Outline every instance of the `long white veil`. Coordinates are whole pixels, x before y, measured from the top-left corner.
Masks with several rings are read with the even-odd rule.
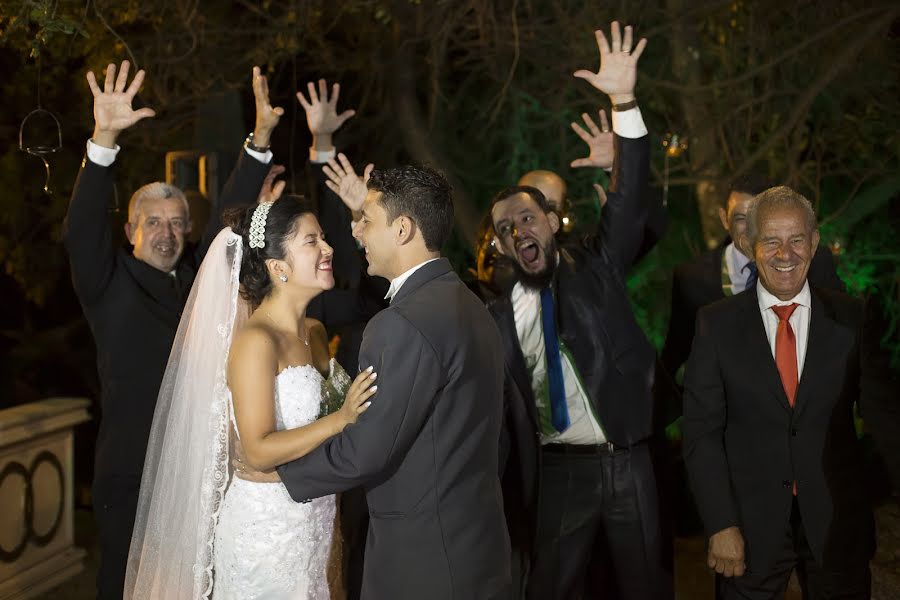
[[[225,228],[213,241],[197,275],[180,323],[159,394],[146,456],[136,517],[128,560],[124,595],[126,599],[174,600],[208,598],[212,590],[213,545],[216,521],[229,476],[229,404],[226,383],[226,364],[233,333],[249,317],[249,307],[239,294],[239,276],[243,246],[240,236]]]

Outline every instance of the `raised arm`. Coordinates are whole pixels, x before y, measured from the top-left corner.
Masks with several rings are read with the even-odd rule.
[[[644,228],[647,216],[646,193],[649,165],[649,144],[646,127],[636,104],[634,93],[638,60],[646,45],[646,40],[642,38],[632,50],[632,28],[626,25],[623,39],[618,22],[613,22],[611,28],[611,45],[601,30],[595,32],[601,59],[600,69],[596,73],[580,69],[574,76],[586,80],[597,89],[607,94],[612,104],[612,121],[614,152],[612,180],[596,240],[597,248],[603,251],[624,276],[638,254],[644,235]],[[595,138],[604,132],[594,133]],[[593,147],[590,152],[595,155]]]
[[[222,228],[222,216],[225,210],[254,202],[260,194],[265,178],[269,172],[272,159],[270,148],[271,135],[285,111],[280,107],[271,107],[267,79],[261,73],[259,67],[253,67],[252,84],[256,109],[255,126],[251,137],[245,142],[236,164],[213,207],[197,252],[197,258],[201,261],[209,246]]]
[[[123,61],[116,77],[116,64],[108,64],[103,90],[98,84],[94,72],[88,72],[87,81],[94,99],[93,109],[95,125],[92,139],[88,143],[87,152],[75,184],[66,219],[63,237],[69,256],[75,290],[83,304],[91,304],[99,299],[113,273],[115,256],[107,211],[108,198],[113,189],[114,182],[111,166],[115,159],[119,148],[116,142],[120,133],[142,119],[156,115],[151,108],[132,109],[133,100],[143,82],[145,74],[143,70],[139,71],[128,86],[129,61]]]
[[[398,464],[414,443],[419,432],[431,414],[443,374],[433,349],[413,326],[396,312],[384,311],[370,322],[360,353],[360,366],[373,366],[379,374],[379,389],[370,409],[360,417],[358,422],[305,457],[277,468],[283,482],[294,500],[302,501],[346,490],[369,482]]]
[[[297,92],[297,98],[304,110],[312,139],[310,151],[310,162],[315,177],[319,220],[334,251],[333,261],[336,275],[339,279],[339,288],[356,287],[363,271],[363,265],[356,243],[351,234],[353,216],[350,209],[329,185],[328,164],[334,162],[336,149],[333,144],[333,135],[348,119],[355,115],[355,110],[336,111],[340,92],[340,84],[334,82],[329,96],[327,81],[320,79],[317,87],[312,81],[307,84],[308,98],[301,92]],[[341,160],[349,164],[345,156],[341,155]]]

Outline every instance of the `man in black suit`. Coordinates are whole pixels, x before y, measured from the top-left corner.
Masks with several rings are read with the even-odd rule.
[[[74,286],[95,339],[102,392],[100,428],[96,444],[93,502],[101,553],[97,583],[99,598],[121,599],[123,591],[125,571],[147,444],[159,389],[185,301],[206,250],[221,227],[221,211],[230,206],[255,201],[272,159],[265,147],[281,113],[271,107],[257,69],[253,74],[257,108],[256,128],[210,216],[200,244],[194,248],[185,241],[191,225],[187,202],[181,190],[159,181],[142,187],[130,198],[126,233],[135,250],[114,249],[108,222],[107,201],[114,188],[113,165],[118,152],[117,135],[141,119],[155,114],[148,108],[133,110],[131,104],[144,79],[144,72],[140,70],[126,90],[129,64],[123,61],[117,80],[115,65],[108,65],[104,89],[100,89],[92,72],[87,76],[94,98],[95,129],[74,188],[65,225],[64,241],[69,253]]]
[[[768,180],[756,173],[734,180],[724,205],[718,211],[721,223],[728,235],[722,243],[691,261],[680,265],[674,270],[671,300],[671,311],[668,331],[661,355],[661,361],[669,376],[674,379],[690,353],[697,312],[700,308],[719,300],[739,293],[756,282],[756,266],[748,255],[750,251],[741,248],[736,243],[746,231],[747,217],[754,196],[773,186]],[[813,285],[843,291],[844,287],[837,275],[831,253],[825,245],[817,249],[810,267],[809,278]]]
[[[390,306],[369,321],[360,353],[360,366],[372,366],[378,377],[378,391],[370,407],[357,422],[307,456],[277,468],[283,482],[294,500],[301,501],[364,485],[370,514],[362,598],[470,600],[506,597],[510,580],[509,542],[502,510],[497,451],[502,419],[502,344],[496,326],[482,303],[465,286],[439,252],[453,228],[453,210],[449,185],[442,176],[424,169],[405,167],[372,172],[360,220],[353,233],[365,246],[369,273],[390,279]]]
[[[621,35],[618,22],[612,24],[612,48],[601,31],[596,32],[601,56],[600,72],[576,72],[611,97],[616,150],[612,184],[597,234],[560,247],[555,238],[561,224],[539,189],[521,186],[499,192],[491,209],[499,250],[516,261],[520,279],[510,292],[489,304],[503,337],[506,362],[505,395],[505,440],[500,452],[508,458],[504,472],[504,495],[511,538],[516,550],[531,558],[526,597],[538,600],[581,598],[587,568],[597,539],[602,540],[612,561],[619,590],[625,598],[643,600],[672,597],[672,574],[663,567],[662,533],[655,478],[647,442],[652,433],[655,352],[635,320],[626,288],[626,277],[642,243],[647,211],[644,203],[649,164],[649,138],[633,96],[637,61],[647,41],[641,40],[633,50],[631,26]]]
[[[684,411],[684,454],[695,498],[709,538],[708,564],[722,575],[720,591],[726,599],[766,599],[783,597],[790,573],[795,567],[808,598],[815,600],[837,598],[870,598],[870,574],[868,564],[874,550],[873,523],[853,418],[853,405],[863,400],[862,410],[883,405],[878,382],[885,370],[878,357],[877,340],[867,335],[862,304],[840,292],[809,285],[808,274],[819,239],[814,210],[808,200],[788,187],[775,187],[757,196],[748,216],[747,238],[760,274],[757,284],[744,292],[700,309],[685,378]]]

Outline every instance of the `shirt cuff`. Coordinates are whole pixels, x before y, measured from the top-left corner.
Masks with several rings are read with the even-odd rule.
[[[325,151],[317,151],[314,147],[310,147],[309,152],[309,159],[311,163],[318,164],[326,163],[336,156],[336,150],[333,146],[331,150]]]
[[[612,117],[612,128],[614,133],[621,137],[634,139],[643,137],[649,134],[644,122],[639,108],[635,107],[624,111],[611,111]]]
[[[116,144],[115,148],[109,148],[98,145],[89,139],[87,142],[87,147],[86,151],[87,157],[91,162],[103,167],[109,167],[115,160],[117,155],[120,150],[120,146]]]
[[[244,148],[245,152],[253,158],[262,163],[267,164],[271,162],[273,157],[273,154],[270,149],[265,152],[260,152],[252,150],[245,146]]]

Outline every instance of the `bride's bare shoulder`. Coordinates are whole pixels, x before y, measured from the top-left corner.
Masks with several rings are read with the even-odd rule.
[[[242,362],[259,362],[268,363],[274,361],[277,365],[277,356],[279,344],[279,338],[276,331],[263,321],[257,321],[251,318],[241,329],[234,334],[229,355],[229,363]]]

